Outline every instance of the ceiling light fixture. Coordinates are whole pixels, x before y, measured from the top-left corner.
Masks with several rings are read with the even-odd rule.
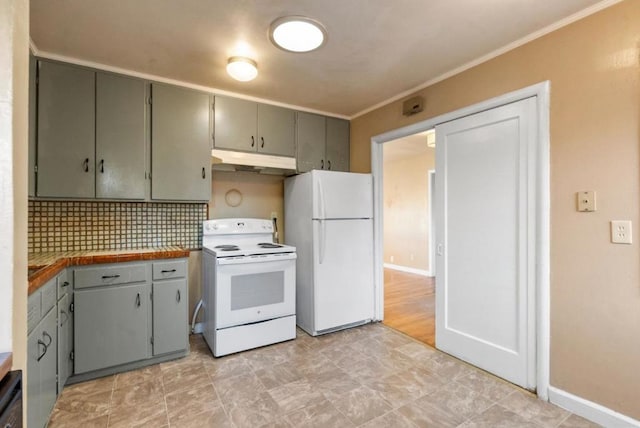
[[[253,80],[258,74],[257,67],[257,63],[251,59],[245,57],[235,56],[229,58],[228,63],[226,68],[229,75],[235,79],[244,82]]]
[[[284,50],[297,53],[308,52],[315,50],[322,46],[326,40],[327,36],[326,30],[322,24],[310,18],[302,16],[288,16],[279,18],[272,22],[270,27],[269,38],[275,46]]]

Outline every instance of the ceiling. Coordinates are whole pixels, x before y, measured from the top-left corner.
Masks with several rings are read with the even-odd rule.
[[[383,161],[385,164],[419,156],[424,153],[436,150],[427,146],[427,131],[384,143],[383,146]]]
[[[60,1],[31,0],[31,38],[42,56],[58,55],[181,81],[348,117],[489,54],[601,1],[599,0],[334,0],[72,0]],[[326,45],[312,53],[296,54],[277,49],[269,42],[268,33],[270,22],[284,15],[304,15],[321,21],[327,29],[328,39]],[[259,75],[254,81],[242,83],[229,78],[224,69],[229,56],[249,55],[258,63]]]

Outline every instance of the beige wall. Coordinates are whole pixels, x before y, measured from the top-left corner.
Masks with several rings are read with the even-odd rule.
[[[395,142],[389,142],[383,146],[385,154],[383,182],[384,205],[383,209],[384,227],[384,262],[406,267],[429,271],[429,228],[430,214],[428,208],[429,195],[428,182],[428,171],[434,168],[435,163],[433,150],[390,162],[385,159],[388,148]]]
[[[640,1],[627,0],[418,92],[426,98],[426,111],[409,118],[401,116],[401,101],[392,103],[351,121],[351,169],[358,172],[370,171],[370,138],[375,135],[470,105],[547,79],[551,82],[551,385],[640,420],[639,390],[640,383],[640,236],[637,232],[640,228],[640,87],[639,83]],[[613,219],[628,219],[634,221],[633,245],[614,245],[610,243],[609,222]],[[591,189],[598,191],[598,211],[593,213],[575,212],[575,191]]]
[[[284,207],[284,177],[260,174],[249,172],[227,172],[213,171],[212,178],[212,195],[209,204],[209,219],[228,218],[260,218],[269,219],[273,211],[277,214],[280,243],[284,241],[283,219]],[[201,267],[202,251],[192,251],[189,260],[189,280],[190,322],[195,308],[202,295]],[[242,203],[236,207],[228,206],[225,200],[225,194],[232,189],[238,190],[243,196]],[[201,313],[197,321],[202,319]]]

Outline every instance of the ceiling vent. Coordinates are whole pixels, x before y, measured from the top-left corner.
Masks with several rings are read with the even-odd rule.
[[[403,105],[402,111],[403,115],[408,116],[422,112],[424,108],[424,98],[420,96],[416,96],[409,99],[403,102],[402,107]]]

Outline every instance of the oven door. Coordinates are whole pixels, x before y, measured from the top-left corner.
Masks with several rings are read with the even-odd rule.
[[[295,271],[295,253],[283,253],[264,256],[253,256],[237,258],[217,258],[215,297],[215,317],[216,329],[220,329],[272,319],[295,314],[295,290],[296,286]]]

